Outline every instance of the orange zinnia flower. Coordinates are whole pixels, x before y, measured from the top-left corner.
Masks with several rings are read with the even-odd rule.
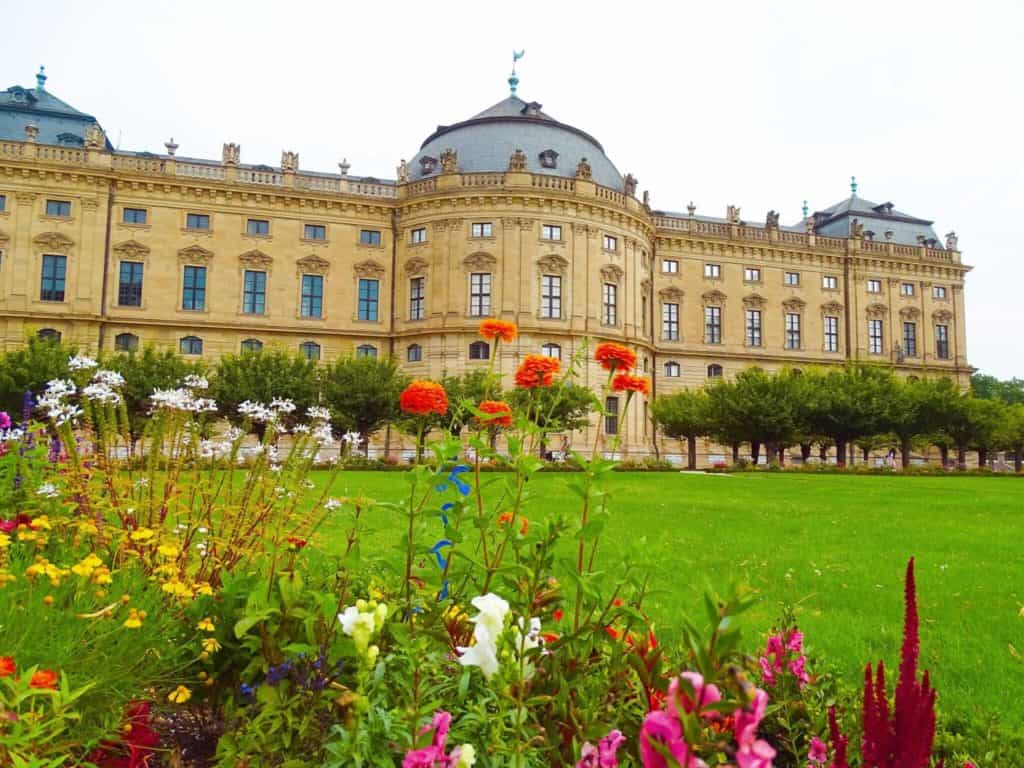
[[[615,343],[603,343],[598,345],[595,351],[595,359],[605,370],[614,371],[628,371],[635,367],[637,358],[635,353],[626,347]]]
[[[16,672],[16,665],[13,657],[8,656],[0,657],[0,678],[14,675]]]
[[[42,689],[56,689],[59,677],[57,673],[52,670],[45,669],[36,671],[30,680],[29,684],[31,688]]]
[[[445,391],[441,384],[426,380],[414,380],[400,395],[400,407],[403,412],[421,416],[425,416],[433,413],[444,415],[448,408],[448,399]]]
[[[511,322],[491,319],[487,319],[480,323],[478,331],[481,337],[490,340],[499,339],[504,342],[509,343],[516,339],[518,330],[516,324]]]
[[[618,392],[637,392],[649,397],[651,389],[651,384],[649,379],[645,377],[632,375],[623,373],[615,376],[612,383],[612,390]]]
[[[495,415],[494,417],[485,421],[481,420],[481,423],[490,426],[510,427],[512,424],[512,413],[510,405],[502,401],[497,401],[485,400],[480,403],[478,407],[483,413]]]
[[[512,523],[513,515],[512,511],[507,511],[499,516],[498,521],[500,526]],[[529,523],[528,519],[520,516],[521,526],[520,534],[525,536],[529,527]]]
[[[554,374],[560,371],[560,363],[558,359],[541,355],[526,355],[515,374],[515,382],[517,386],[525,388],[532,388],[540,386],[551,386]]]

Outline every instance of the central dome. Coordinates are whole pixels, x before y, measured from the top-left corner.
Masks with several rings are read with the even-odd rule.
[[[467,120],[448,126],[441,126],[425,140],[409,165],[410,181],[436,176],[441,171],[440,156],[447,148],[457,151],[458,172],[507,172],[511,155],[519,148],[526,154],[528,172],[573,178],[578,164],[585,157],[591,166],[593,179],[598,184],[621,191],[623,187],[622,177],[595,138],[583,131],[555,120],[540,110],[542,105],[535,102],[526,102],[513,95]]]

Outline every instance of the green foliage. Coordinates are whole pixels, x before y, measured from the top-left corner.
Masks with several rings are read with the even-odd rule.
[[[8,411],[16,421],[22,410],[24,395],[28,390],[37,396],[45,387],[48,381],[58,378],[68,378],[68,359],[76,353],[75,347],[66,346],[59,342],[41,339],[31,335],[27,340],[25,346],[3,354],[0,358],[0,411]]]
[[[569,380],[564,380],[554,386],[529,390],[517,388],[509,393],[508,400],[512,406],[523,411],[530,408],[530,418],[543,432],[570,431],[585,428],[589,423],[590,414],[601,408],[594,394],[589,388]]]
[[[380,358],[368,357],[343,357],[322,368],[318,378],[322,404],[330,410],[334,427],[342,431],[355,430],[366,439],[389,423],[395,422],[401,415],[398,405],[399,396],[408,382],[408,377],[400,372],[396,361],[391,357]]]
[[[1024,404],[1024,379],[1014,378],[1007,380],[1000,380],[993,376],[984,374],[974,374],[971,378],[971,390],[977,398],[999,400],[1007,404]]]
[[[464,428],[472,425],[475,414],[474,408],[485,399],[502,400],[500,377],[489,370],[475,369],[456,376],[444,375],[440,381],[448,396],[449,404],[449,413],[445,420],[452,435],[458,436]]]
[[[238,407],[242,402],[250,401],[268,404],[275,398],[286,398],[292,400],[297,407],[296,415],[301,414],[317,402],[316,363],[296,353],[278,349],[266,349],[259,351],[247,351],[237,355],[227,355],[219,359],[210,382],[210,396],[216,401],[225,417],[233,423],[240,424],[246,419],[238,413]]]

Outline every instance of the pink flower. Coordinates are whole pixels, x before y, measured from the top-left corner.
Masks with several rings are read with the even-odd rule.
[[[775,684],[775,675],[770,662],[766,657],[760,657],[758,661],[761,669],[763,682],[770,686]]]
[[[768,637],[766,655],[778,658],[784,654],[784,647],[782,635],[773,635]]]
[[[420,737],[433,731],[432,744],[424,748],[408,751],[403,759],[402,768],[446,768],[456,764],[461,751],[457,746],[450,756],[445,754],[444,749],[452,718],[449,712],[443,711],[437,711],[430,724],[423,727],[420,731]]]
[[[677,718],[664,711],[652,711],[646,716],[640,732],[640,751],[643,768],[668,768],[668,763],[664,755],[654,745],[659,745],[683,768],[707,768],[706,763],[691,753],[688,745],[683,738],[681,724]]]
[[[0,411],[0,430],[6,430],[10,428],[12,423],[10,417],[7,412]]]
[[[598,748],[588,741],[584,743],[581,749],[581,755],[580,759],[576,764],[575,768],[600,768],[599,762],[599,752]]]
[[[443,761],[448,762],[442,751],[433,746],[429,746],[418,750],[411,750],[406,753],[402,763],[402,768],[434,768]]]
[[[741,747],[735,755],[737,768],[772,768],[773,764],[772,760],[776,754],[775,750],[765,741],[758,739],[750,745]]]
[[[790,634],[786,646],[787,649],[796,653],[802,653],[803,633],[797,630],[793,630]]]
[[[802,655],[790,661],[788,665],[788,670],[798,679],[798,686],[802,689],[809,681],[809,676],[806,670],[806,656]]]
[[[817,763],[822,766],[827,759],[827,751],[825,743],[819,738],[815,736],[811,740],[811,742],[808,756],[808,760],[813,763]]]
[[[625,736],[618,730],[616,729],[611,731],[603,738],[599,742],[598,748],[599,758],[599,768],[618,768],[619,763],[616,756],[617,751],[623,746],[626,740]]]
[[[762,689],[757,689],[752,703],[749,707],[735,710],[733,715],[734,723],[734,736],[739,746],[752,745],[756,738],[756,732],[759,724],[763,718],[767,707],[768,696]]]
[[[677,699],[684,712],[690,713],[696,710],[699,714],[703,708],[721,700],[720,690],[713,684],[704,685],[703,677],[698,673],[688,671],[673,679],[670,683],[668,691],[668,711],[673,717],[678,717],[676,706]],[[679,677],[686,680],[693,686],[696,702],[692,700],[687,693],[680,690]],[[702,715],[713,719],[719,717],[718,712],[712,712]]]

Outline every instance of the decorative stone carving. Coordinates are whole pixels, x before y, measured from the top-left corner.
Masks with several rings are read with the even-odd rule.
[[[586,157],[582,157],[577,165],[576,174],[576,178],[588,181],[592,180],[592,168]]]
[[[695,216],[696,209],[696,205],[691,200],[687,207],[688,215],[691,217]]]
[[[10,238],[4,231],[0,230],[0,247],[4,246],[8,243]]]
[[[940,323],[948,323],[953,317],[952,313],[948,310],[944,309],[940,309],[933,312],[933,316],[934,320]]]
[[[81,206],[83,210],[89,211],[93,211],[97,210],[99,206],[99,202],[97,198],[91,197],[86,197],[81,199]]]
[[[35,143],[37,140],[39,129],[37,125],[29,123],[25,125],[24,130],[26,137],[26,141],[30,143]]]
[[[641,292],[644,294],[649,294],[651,291],[653,286],[651,280],[648,278],[644,278],[641,282]],[[682,294],[682,291],[679,292]]]
[[[767,301],[764,297],[757,293],[753,293],[743,298],[743,303],[744,307],[758,309],[766,305]]]
[[[429,264],[425,259],[418,257],[413,257],[406,261],[404,265],[404,270],[407,276],[412,277],[418,276],[426,274],[429,269]]]
[[[822,304],[821,307],[822,314],[827,315],[838,315],[842,313],[843,309],[843,305],[836,301],[831,301]]]
[[[176,142],[175,144],[173,137],[171,137],[169,141],[164,144],[166,150],[166,154],[170,157],[174,157],[179,146]]]
[[[727,208],[727,216],[726,216],[728,223],[737,225],[741,223],[740,216],[740,206],[728,205]]]
[[[624,180],[624,194],[631,197],[635,197],[635,195],[638,183],[638,179],[628,172]]]
[[[281,160],[281,170],[284,172],[289,172],[294,173],[298,171],[299,161],[299,154],[296,152],[286,151],[282,151]]]
[[[134,240],[129,240],[124,242],[117,244],[112,247],[113,252],[125,258],[132,259],[139,259],[148,256],[151,249],[147,246]]]
[[[604,282],[617,284],[623,279],[624,272],[621,268],[613,264],[606,264],[600,271],[602,278]]]
[[[338,164],[341,177],[347,177],[352,164],[347,162],[347,158],[343,158],[343,160]]]
[[[420,158],[420,172],[421,176],[427,176],[435,172],[437,165],[437,158],[430,156],[424,156]]]
[[[557,164],[559,153],[552,149],[546,149],[538,155],[538,157],[542,168],[553,169],[557,168]]]
[[[645,208],[650,208],[650,194],[649,190],[644,190],[642,198],[643,204]]]
[[[38,198],[38,193],[27,191],[15,191],[15,197],[19,203],[31,204]]]
[[[945,247],[949,250],[955,251],[958,250],[958,238],[955,231],[951,231],[945,235]]]
[[[239,260],[243,265],[264,268],[271,266],[273,262],[272,257],[258,249],[254,249],[243,253],[239,255]]]
[[[782,302],[783,308],[791,312],[802,312],[806,306],[806,302],[798,297],[792,297]]]
[[[850,236],[854,238],[863,238],[864,232],[864,225],[860,223],[857,218],[853,218],[850,223]]]
[[[466,257],[463,261],[464,268],[468,271],[489,271],[493,269],[496,264],[496,259],[493,255],[482,252],[477,252]]]
[[[85,134],[85,147],[89,149],[101,149],[105,148],[106,144],[105,136],[98,124],[93,124],[86,129]]]
[[[527,169],[527,156],[521,149],[516,148],[510,157],[508,167],[508,172],[525,172]]]
[[[573,223],[573,232],[578,235],[586,235],[590,232],[592,228],[588,225],[584,223]],[[594,231],[597,232],[596,228]]]
[[[457,172],[457,152],[449,147],[441,153],[440,156],[441,172],[445,174]]]
[[[296,266],[299,273],[327,274],[331,265],[328,260],[314,254],[296,260]]]
[[[213,252],[198,245],[192,245],[178,251],[179,260],[190,263],[208,264],[212,260]]]
[[[779,229],[779,222],[780,214],[774,210],[769,210],[766,216],[766,229]]]
[[[240,162],[240,145],[233,142],[223,144],[222,153],[222,164],[228,166],[238,166]]]
[[[537,264],[540,271],[544,273],[552,273],[563,274],[567,271],[569,264],[568,259],[556,254],[550,254],[538,259]]]
[[[674,286],[669,286],[659,291],[659,297],[665,301],[677,303],[681,302],[685,294],[683,290]]]
[[[514,217],[503,217],[502,222],[503,228],[507,229],[511,229],[515,228],[519,224],[521,220]]]
[[[884,318],[888,313],[888,308],[886,305],[879,303],[874,303],[867,306],[865,310],[868,317],[875,318]]]
[[[902,307],[899,312],[901,318],[908,320],[916,319],[920,315],[920,311],[917,307],[911,306]]]
[[[381,278],[385,273],[385,268],[379,263],[371,259],[367,259],[354,265],[353,269],[358,277],[367,278]]]
[[[47,232],[36,236],[32,241],[42,249],[58,251],[65,251],[72,247],[74,243],[70,238],[58,232]]]
[[[705,304],[720,305],[726,301],[727,297],[722,291],[715,289],[714,290],[708,291],[702,294],[702,299]]]
[[[809,235],[815,234],[816,225],[814,217],[808,217],[805,221],[805,232]]]
[[[409,167],[404,157],[400,162],[396,169],[397,179],[398,183],[403,184],[409,182]]]
[[[887,230],[884,234],[885,240],[891,242],[893,239],[894,235],[894,231],[892,230]]]

